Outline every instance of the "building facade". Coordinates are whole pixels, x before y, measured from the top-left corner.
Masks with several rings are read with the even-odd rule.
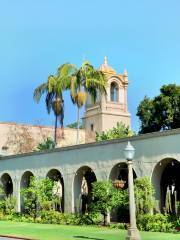
[[[65,212],[77,212],[82,211],[82,197],[84,194],[83,186],[86,182],[86,196],[88,197],[91,192],[91,183],[95,181],[122,179],[127,183],[127,166],[123,151],[129,139],[136,150],[133,162],[134,174],[136,177],[149,176],[155,188],[156,193],[155,197],[160,210],[164,209],[167,188],[176,192],[177,201],[180,201],[180,140],[180,129],[176,130],[147,134],[129,138],[119,139],[97,143],[92,143],[55,149],[47,152],[39,152],[23,154],[11,156],[1,157],[0,162],[0,178],[7,195],[12,194],[17,198],[17,210],[21,212],[22,204],[20,194],[20,190],[29,185],[30,176],[35,176],[38,178],[44,178],[48,177],[55,181],[60,181],[62,189],[63,208]]]

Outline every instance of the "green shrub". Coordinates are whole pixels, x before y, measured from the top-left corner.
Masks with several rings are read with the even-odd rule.
[[[153,209],[155,204],[154,197],[155,190],[154,189],[150,180],[150,178],[145,176],[146,177],[137,178],[135,181],[135,191],[136,207],[136,211],[137,215],[141,215],[150,213]]]
[[[0,210],[0,220],[3,220],[4,219],[4,215]]]
[[[101,215],[92,213],[88,214],[80,215],[64,213],[52,210],[50,211],[42,211],[39,217],[36,218],[35,222],[38,223],[60,224],[65,225],[88,225],[99,224],[101,220]],[[167,215],[159,214],[152,215],[148,214],[144,214],[146,215],[140,215],[137,220],[137,224],[139,229],[142,231],[165,232],[180,231],[180,217],[173,217],[166,214]],[[4,220],[18,222],[26,222],[30,223],[34,222],[34,218],[31,216],[27,214],[15,213],[8,215],[4,215],[4,214],[0,212],[0,220]],[[111,223],[110,228],[119,229],[127,229],[128,225],[129,224],[123,223],[118,223],[116,224],[112,224]]]
[[[97,224],[100,222],[101,218],[100,214],[95,214],[93,213],[81,215],[71,214],[66,213],[62,213],[52,210],[50,211],[42,211],[40,217],[41,218],[37,218],[36,221],[43,223],[59,224],[74,225],[86,225]]]
[[[79,220],[80,222],[79,216],[74,214],[66,214],[68,213],[64,214],[65,222],[65,224],[70,225],[79,225]]]
[[[118,122],[116,127],[113,127],[113,128],[101,133],[97,133],[96,131],[96,142],[98,142],[106,140],[122,138],[126,137],[130,137],[136,134],[131,130],[130,130],[129,126],[125,126],[125,124],[121,122]]]
[[[178,217],[177,218],[175,222],[175,229],[178,231],[180,231],[180,216]]]
[[[144,215],[140,215],[137,220],[137,224],[139,229],[143,231],[161,232],[170,232],[174,230],[174,225],[170,218],[170,216],[166,214],[165,215],[161,214],[149,215],[151,214],[146,214]]]
[[[23,211],[33,217],[34,221],[35,221],[38,216],[39,218],[40,212],[40,210],[46,209],[45,210],[52,208],[53,199],[52,194],[53,182],[49,178],[43,179],[38,179],[35,177],[31,177],[29,186],[26,188],[21,189],[21,194],[23,202],[23,207],[24,207]]]
[[[9,214],[10,215],[14,213],[15,212],[16,202],[16,198],[15,197],[10,195],[11,196],[6,197],[4,201],[5,203],[5,214]]]
[[[15,211],[16,202],[16,198],[15,197],[10,195],[11,196],[5,197],[3,198],[5,199],[0,200],[0,211],[4,216],[5,214],[9,215],[13,214]]]
[[[4,214],[5,212],[5,201],[4,200],[0,200],[0,213]]]
[[[87,214],[82,214],[75,217],[77,218],[76,223],[78,225],[94,225],[94,224],[96,225],[101,222],[101,220],[102,218],[100,213],[89,213]]]
[[[103,217],[103,219],[104,225],[108,225],[107,219],[108,215],[109,211],[110,212],[119,205],[124,205],[124,203],[126,203],[127,198],[124,190],[117,190],[117,189],[113,187],[113,185],[111,181],[99,181],[97,182],[92,183],[92,201],[89,207],[89,209],[92,211],[90,212],[101,213]]]
[[[175,211],[177,211],[177,215],[180,216],[180,201],[177,201],[176,206],[177,210]]]
[[[42,211],[40,215],[40,220],[38,217],[37,220],[39,222],[45,223],[58,224],[66,224],[66,221],[63,214],[59,212],[54,210],[49,210],[51,211]]]
[[[127,229],[127,224],[123,223],[118,223],[116,224],[110,224],[110,228],[113,229],[120,229],[124,230]]]
[[[44,142],[38,144],[40,145],[37,146],[37,150],[41,151],[54,149],[55,148],[55,144],[54,140],[48,137]]]

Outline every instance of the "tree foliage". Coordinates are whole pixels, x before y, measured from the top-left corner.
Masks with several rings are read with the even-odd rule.
[[[103,215],[104,219],[104,225],[107,225],[107,216],[110,211],[115,207],[121,204],[121,205],[126,203],[127,201],[125,200],[127,195],[123,193],[125,193],[125,191],[121,190],[116,190],[118,189],[114,188],[111,181],[98,181],[100,182],[95,182],[91,185],[93,185],[92,192],[92,196],[93,200],[91,204],[90,205],[90,209],[94,211],[95,212],[99,212]]]
[[[2,199],[0,199],[0,212],[1,212],[5,215],[11,215],[15,212],[16,204],[16,198],[14,196],[10,195],[8,196],[6,196]]]
[[[69,89],[70,91],[72,102],[76,105],[78,110],[77,123],[77,145],[79,142],[79,130],[80,112],[80,108],[86,103],[87,94],[89,94],[94,102],[95,102],[98,94],[102,94],[106,93],[107,78],[102,71],[94,69],[94,68],[88,61],[84,61],[81,67],[79,68],[72,64],[64,64],[59,67],[56,75],[50,75],[47,81],[39,86],[34,90],[34,101],[39,102],[42,96],[45,95],[45,99],[46,107],[49,114],[53,110],[55,117],[55,135],[54,140],[56,145],[57,127],[57,120],[59,119],[62,128],[63,128],[64,112],[64,108],[63,91]]]
[[[133,136],[134,134],[135,133],[131,130],[130,130],[129,126],[126,127],[122,122],[118,122],[116,127],[114,127],[111,129],[104,132],[104,131],[101,133],[97,133],[96,131],[96,140],[97,142],[105,140],[115,139],[120,138]]]
[[[79,144],[79,130],[80,112],[80,108],[85,104],[87,97],[87,93],[91,98],[93,102],[95,102],[97,98],[98,93],[101,94],[106,94],[106,91],[107,79],[105,75],[102,71],[94,69],[94,68],[88,61],[84,61],[81,67],[79,68],[74,67],[74,72],[72,72],[70,86],[71,97],[72,101],[77,107],[77,144]]]
[[[39,210],[45,208],[47,211],[47,208],[51,209],[52,205],[53,197],[52,199],[53,194],[52,193],[53,185],[53,181],[48,178],[44,179],[38,179],[34,177],[31,177],[29,186],[28,187],[21,190],[21,194],[23,202],[24,210],[26,213],[33,217],[34,221],[38,215]]]
[[[64,106],[63,91],[70,88],[70,76],[72,73],[74,68],[72,64],[67,63],[62,65],[58,68],[58,72],[56,75],[52,75],[48,76],[47,82],[44,83],[37,87],[34,91],[34,100],[38,103],[43,95],[45,95],[45,98],[46,108],[49,115],[52,110],[55,116],[55,132],[54,141],[56,145],[57,129],[57,122],[59,118],[61,128],[63,128],[64,114]]]
[[[137,110],[137,116],[139,117],[141,125],[140,128],[140,133],[145,133],[157,131],[167,130],[171,129],[178,128],[180,127],[180,120],[179,122],[180,116],[180,86],[178,86],[174,84],[168,84],[170,85],[165,85],[161,87],[160,92],[160,94],[152,99],[151,99],[146,96],[145,97],[140,103]]]
[[[15,212],[16,202],[16,198],[14,196],[10,195],[7,196],[5,192],[4,186],[1,183],[0,185],[0,213],[1,211],[4,215],[6,214],[10,215],[14,213]]]
[[[99,212],[103,215],[104,219],[104,223],[106,226],[107,222],[107,216],[109,212],[115,208],[120,209],[119,216],[120,214],[121,219],[124,219],[121,215],[128,211],[129,205],[128,189],[118,189],[114,188],[111,181],[98,181],[100,182],[95,182],[91,185],[93,185],[92,192],[92,198],[93,200],[89,208],[95,212]],[[137,216],[139,216],[145,214],[150,214],[153,209],[155,203],[154,198],[154,194],[155,192],[149,177],[142,177],[135,180],[135,194],[136,210]]]
[[[77,129],[77,122],[74,122],[67,125],[68,128]],[[79,124],[79,129],[83,129],[84,127],[81,121]]]
[[[46,150],[50,150],[55,148],[55,143],[53,139],[49,138],[47,138],[44,142],[40,143],[39,144],[37,147],[37,149],[41,151]]]

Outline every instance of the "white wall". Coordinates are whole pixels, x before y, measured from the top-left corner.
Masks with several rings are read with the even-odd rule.
[[[117,164],[125,161],[123,152],[128,140],[131,140],[132,145],[135,147],[136,151],[134,162],[134,167],[137,177],[144,176],[152,176],[155,167],[157,163],[166,158],[172,158],[180,161],[180,129],[161,133],[148,134],[130,138],[109,141],[105,142],[86,144],[56,149],[48,152],[25,154],[5,157],[0,158],[0,177],[4,173],[8,173],[12,179],[14,187],[14,194],[18,200],[18,204],[17,209],[20,210],[20,196],[19,194],[21,177],[25,171],[31,171],[36,177],[46,177],[49,170],[56,169],[60,171],[64,180],[65,207],[65,211],[70,212],[74,211],[74,190],[73,185],[75,174],[80,167],[87,166],[93,170],[96,176],[97,180],[104,180],[108,179],[112,168]],[[154,184],[158,185],[157,180],[153,179]]]

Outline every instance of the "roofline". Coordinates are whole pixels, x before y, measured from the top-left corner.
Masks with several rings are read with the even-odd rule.
[[[98,142],[88,143],[70,146],[56,148],[51,150],[42,151],[38,151],[27,153],[4,156],[2,156],[1,155],[0,160],[3,160],[15,158],[38,155],[51,153],[54,152],[61,152],[68,151],[76,149],[82,149],[90,147],[94,147],[106,145],[116,143],[121,143],[129,141],[134,142],[132,141],[143,140],[153,138],[158,138],[158,137],[175,135],[180,134],[180,128],[177,128],[177,129],[162,131],[164,132],[154,132],[150,133],[142,134],[135,136],[117,139],[102,141]]]
[[[47,126],[49,125],[36,125],[23,123],[9,122],[0,122],[0,125],[4,125],[15,126],[30,127],[37,128],[43,128],[52,129],[50,130],[54,129],[54,126],[53,125]],[[69,130],[73,130],[77,131],[78,130],[74,128],[64,127],[64,129],[65,131],[71,129]],[[81,131],[85,129],[79,129]]]

